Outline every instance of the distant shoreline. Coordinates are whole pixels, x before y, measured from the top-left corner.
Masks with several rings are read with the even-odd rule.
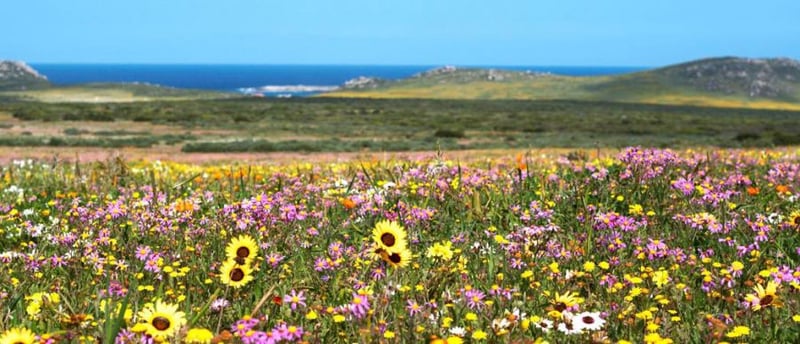
[[[248,94],[255,90],[265,90],[264,95],[269,96],[289,95],[294,96],[303,96],[312,95],[331,88],[340,86],[349,80],[363,76],[394,80],[403,79],[433,69],[439,66],[324,65],[211,65],[189,64],[74,64],[30,63],[32,67],[48,77],[49,81],[58,86],[67,86],[98,82],[147,83],[170,87],[243,93]],[[564,66],[458,66],[466,68],[490,68],[519,71],[531,71],[573,76],[586,76],[615,75],[648,69],[644,67]]]

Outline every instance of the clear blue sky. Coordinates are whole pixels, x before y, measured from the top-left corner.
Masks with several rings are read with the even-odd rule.
[[[728,55],[751,57],[781,56],[800,59],[800,0],[755,1],[651,0],[468,0],[448,1],[426,0],[81,0],[3,0],[0,28],[5,34],[0,46],[0,59],[14,59],[37,63],[235,63],[277,64],[530,65],[656,66],[705,57]]]

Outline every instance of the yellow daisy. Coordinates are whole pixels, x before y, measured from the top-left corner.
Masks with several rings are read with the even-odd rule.
[[[220,277],[223,284],[236,288],[240,288],[253,280],[252,269],[247,265],[241,265],[233,260],[229,260],[224,263],[220,269]]]
[[[391,252],[397,252],[405,249],[407,245],[407,235],[405,231],[397,222],[381,221],[376,224],[373,230],[373,240],[379,247]]]
[[[778,285],[772,281],[769,281],[766,288],[761,285],[760,284],[753,288],[756,294],[749,294],[746,296],[746,300],[751,306],[751,310],[757,311],[763,308],[772,307],[778,307],[782,305],[777,294],[777,289]]]
[[[583,298],[578,297],[578,293],[568,292],[562,295],[556,292],[553,301],[552,299],[552,304],[555,310],[559,312],[562,312],[568,308],[574,306],[583,302]]]
[[[796,228],[800,229],[800,210],[796,211],[794,211],[789,215],[788,222],[790,225]]]
[[[175,335],[186,323],[185,313],[178,311],[178,305],[169,304],[157,299],[154,304],[148,304],[138,313],[141,323],[145,325],[144,329],[147,334],[158,340],[164,340]]]
[[[450,336],[446,338],[437,338],[432,340],[429,344],[461,344],[463,343],[463,339],[459,337],[455,336]]]
[[[407,266],[411,262],[412,258],[412,252],[405,248],[402,250],[394,252],[384,251],[381,254],[381,258],[391,266],[395,268],[402,268]]]
[[[32,344],[36,340],[35,335],[31,331],[26,328],[12,328],[0,335],[0,344]]]
[[[210,344],[214,336],[210,330],[203,328],[193,328],[188,331],[185,339],[185,343],[190,344]]]
[[[226,248],[226,255],[229,260],[233,260],[242,265],[246,264],[257,257],[258,253],[258,246],[254,239],[248,235],[241,235],[233,239]]]

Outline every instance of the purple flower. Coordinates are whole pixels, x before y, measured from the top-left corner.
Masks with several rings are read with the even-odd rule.
[[[370,308],[370,304],[368,299],[366,295],[361,295],[357,293],[353,293],[353,298],[352,302],[348,306],[348,308],[352,314],[358,318],[362,318],[366,315]]]
[[[298,304],[304,307],[307,306],[305,302],[306,298],[304,295],[304,291],[300,291],[298,294],[293,288],[289,294],[285,295],[283,299],[284,303],[288,303],[293,311],[297,308]]]
[[[407,306],[406,308],[409,313],[409,315],[413,317],[416,314],[420,313],[422,309],[422,307],[414,300],[408,300],[407,302]]]
[[[479,290],[471,289],[464,293],[467,303],[468,307],[472,309],[477,309],[482,308],[483,304],[482,300],[485,298],[485,294]]]

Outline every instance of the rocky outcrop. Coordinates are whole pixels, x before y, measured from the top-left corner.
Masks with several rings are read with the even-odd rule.
[[[45,87],[49,85],[47,78],[39,73],[31,67],[23,62],[15,61],[6,61],[0,60],[0,90],[22,90]]]

